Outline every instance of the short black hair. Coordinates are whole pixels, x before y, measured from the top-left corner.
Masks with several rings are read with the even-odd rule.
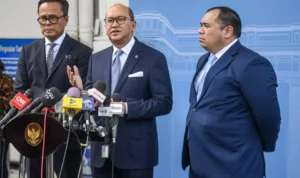
[[[206,13],[211,11],[214,10],[220,10],[220,12],[218,16],[218,21],[219,19],[222,25],[221,28],[223,29],[227,26],[232,26],[233,28],[233,32],[235,36],[239,38],[241,35],[241,31],[242,25],[241,20],[237,12],[232,9],[228,7],[223,6],[219,6],[217,7],[213,7],[207,10]]]
[[[69,6],[69,2],[68,4],[67,0],[40,0],[38,3],[38,8],[37,12],[39,13],[39,9],[41,5],[42,4],[48,2],[57,2],[61,4],[61,9],[63,12],[64,16],[68,16]]]
[[[5,66],[1,59],[0,60],[0,72],[4,71],[5,67]]]

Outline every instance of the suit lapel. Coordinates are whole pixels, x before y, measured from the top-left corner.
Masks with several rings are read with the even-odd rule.
[[[206,76],[204,83],[202,92],[200,97],[198,101],[197,102],[198,105],[199,103],[203,97],[203,96],[206,92],[211,82],[215,76],[216,75],[228,65],[229,65],[234,58],[234,54],[236,54],[241,45],[239,41],[238,41],[224,53],[220,59],[218,59],[216,63],[211,67]]]
[[[131,72],[139,60],[141,60],[143,56],[141,55],[140,51],[141,46],[139,41],[135,38],[135,43],[126,61],[121,73],[115,89],[115,93],[119,93],[121,90],[128,77],[128,76]]]
[[[101,63],[101,65],[105,66],[101,68],[102,71],[100,72],[104,75],[109,75],[107,76],[102,77],[105,79],[105,84],[107,84],[107,89],[104,91],[106,91],[105,94],[110,94],[111,88],[111,73],[112,59],[113,47],[111,46],[106,53],[103,54],[103,61],[105,62]],[[98,73],[98,72],[99,71],[95,72]]]
[[[53,64],[52,69],[49,75],[48,76],[48,80],[58,67],[61,63],[63,60],[66,54],[71,50],[74,45],[74,44],[71,40],[71,38],[67,35],[66,35],[64,40],[63,41],[55,58],[55,62]]]
[[[42,76],[43,81],[46,81],[47,77],[47,72],[46,74],[47,69],[46,64],[45,43],[45,39],[41,39],[37,45],[36,52],[37,50],[36,60],[41,71],[42,75],[41,78]]]
[[[191,85],[190,94],[191,92],[190,98],[190,102],[193,103],[193,104],[197,102],[196,99],[197,94],[196,91],[195,86],[194,84],[196,79],[199,74],[199,73],[206,63],[208,59],[210,53],[208,53],[206,54],[200,58],[198,63],[197,66],[196,72],[193,78]]]

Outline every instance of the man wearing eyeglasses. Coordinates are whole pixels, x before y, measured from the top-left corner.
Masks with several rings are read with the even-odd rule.
[[[44,38],[23,47],[19,60],[18,65],[15,83],[15,92],[24,92],[29,88],[33,88],[35,96],[35,98],[40,96],[47,88],[55,87],[60,90],[61,93],[67,92],[70,87],[72,87],[69,82],[66,70],[67,66],[77,65],[84,80],[87,74],[88,62],[92,52],[91,48],[73,39],[65,33],[65,29],[69,18],[68,13],[69,3],[65,0],[40,0],[38,3],[38,17],[37,22],[40,24],[40,28]],[[76,140],[71,138],[67,151],[61,178],[75,178],[77,175],[81,161],[81,155],[80,146]],[[58,177],[60,172],[65,146],[61,146],[54,154],[54,169]],[[30,160],[30,178],[40,178],[40,167],[41,159],[36,160]]]
[[[92,142],[91,151],[91,161],[93,178],[132,178],[153,178],[153,167],[158,164],[158,143],[156,123],[156,117],[162,115],[168,114],[172,108],[172,90],[166,58],[162,53],[142,43],[132,36],[136,26],[132,9],[120,4],[115,4],[107,11],[105,22],[106,33],[113,45],[93,55],[90,61],[85,89],[91,88],[96,81],[100,80],[105,82],[108,86],[104,94],[111,95],[115,93],[119,93],[125,112],[124,117],[120,117],[118,123],[115,147],[98,142]],[[74,75],[69,67],[68,71],[70,80],[74,80],[78,88],[83,89],[83,84],[76,66],[74,66]],[[103,152],[108,152],[109,158],[102,158]]]

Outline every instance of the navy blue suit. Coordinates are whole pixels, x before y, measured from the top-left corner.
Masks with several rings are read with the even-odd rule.
[[[234,45],[230,47],[218,61],[211,67],[206,77],[200,99],[196,100],[196,93],[194,85],[194,80],[205,64],[209,57],[209,53],[204,55],[200,58],[197,66],[197,70],[192,83],[190,93],[190,106],[187,117],[183,148],[182,161],[182,166],[184,170],[190,164],[190,178],[262,178],[265,174],[265,165],[263,151],[274,151],[279,129],[281,119],[276,90],[277,84],[276,75],[270,62],[258,54],[244,47],[237,41]]]
[[[143,169],[152,168],[158,164],[158,143],[156,123],[156,117],[162,115],[168,114],[172,108],[172,90],[167,63],[165,56],[160,52],[142,43],[135,39],[134,45],[126,61],[115,89],[115,93],[119,93],[123,102],[127,102],[128,106],[128,114],[123,118],[119,118],[119,123],[115,148],[114,163],[115,166],[122,169]],[[99,80],[103,81],[107,84],[107,88],[105,94],[110,94],[111,80],[111,68],[113,48],[112,46],[92,55],[90,62],[87,79],[86,88],[91,88],[95,82]],[[91,153],[91,163],[93,167],[101,168],[106,160],[101,158],[101,149],[102,143],[98,142],[92,142]],[[137,77],[129,78],[128,75],[141,71],[143,72],[143,77]]]

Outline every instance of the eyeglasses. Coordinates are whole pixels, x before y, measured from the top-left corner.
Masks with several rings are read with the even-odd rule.
[[[127,17],[121,16],[120,17],[114,18],[108,18],[104,19],[104,20],[107,26],[108,25],[113,25],[113,24],[116,20],[117,24],[121,25],[125,23]]]
[[[65,17],[64,15],[60,17],[59,17],[52,15],[48,16],[50,17],[42,16],[37,19],[37,20],[41,25],[45,25],[47,23],[48,19],[51,24],[56,24],[60,18]]]

